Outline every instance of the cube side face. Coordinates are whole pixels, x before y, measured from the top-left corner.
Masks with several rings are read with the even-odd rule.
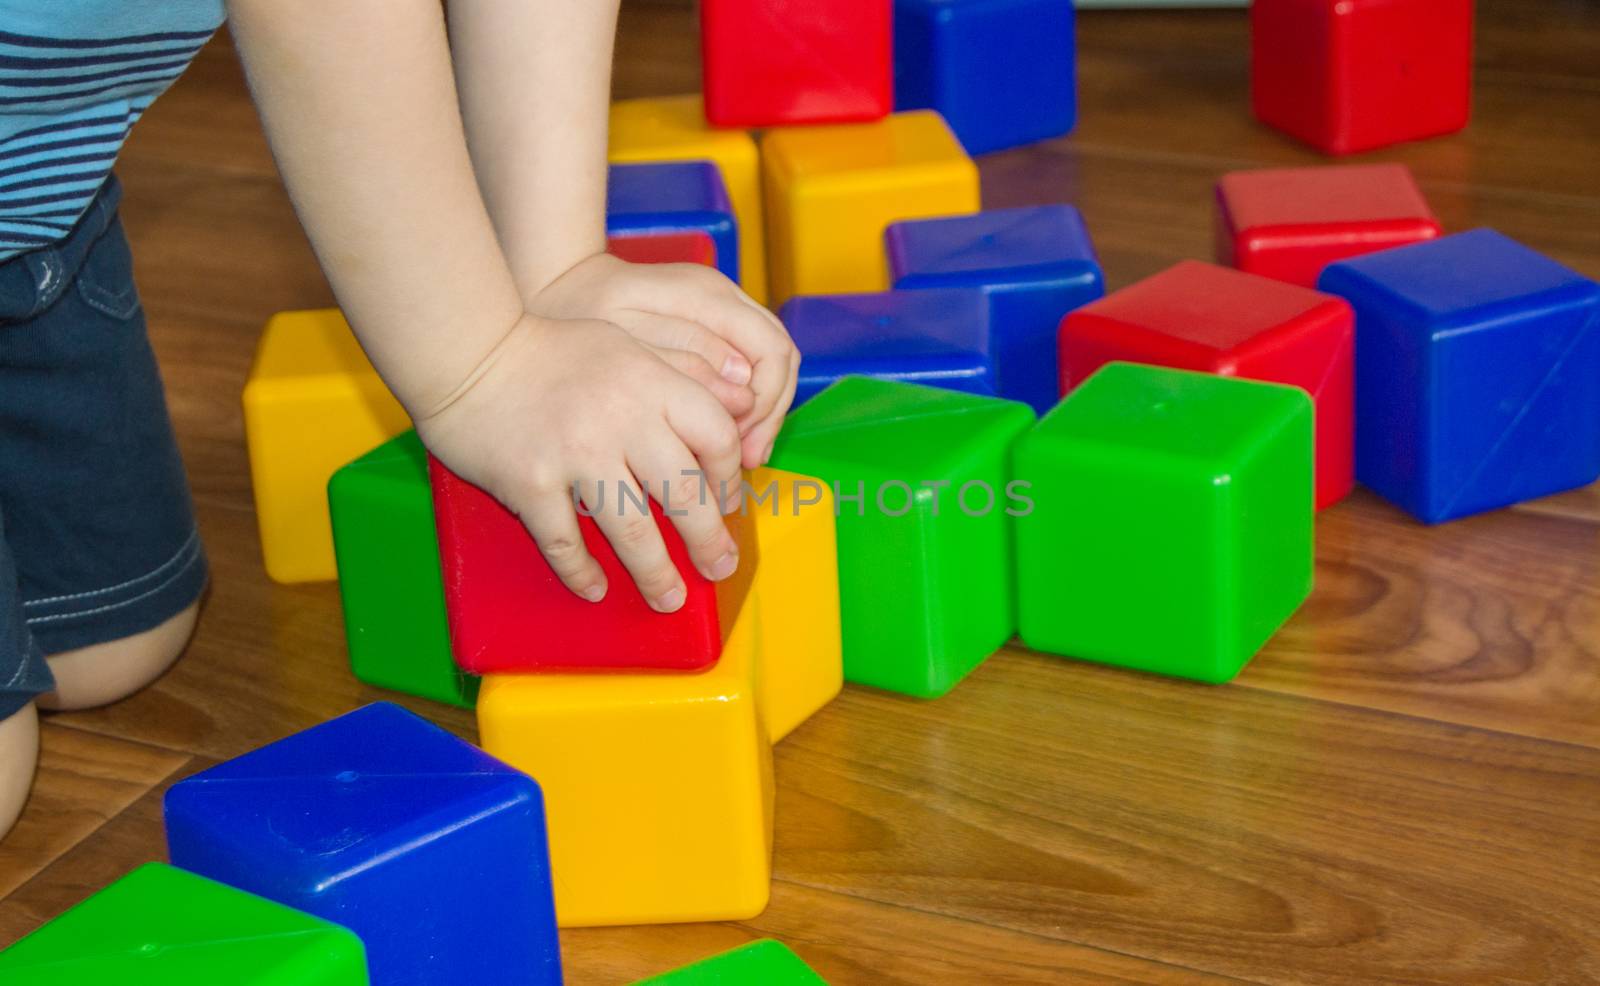
[[[1333,145],[1333,22],[1328,0],[1254,0],[1251,9],[1251,92],[1253,113],[1259,121],[1323,150],[1336,152]]]
[[[519,520],[487,493],[458,478],[436,460],[429,463],[453,655],[460,668],[470,672],[658,669],[685,671],[702,669],[716,662],[735,614],[747,595],[760,557],[752,526],[736,514],[726,520],[740,547],[741,564],[733,578],[712,584],[693,567],[681,538],[652,498],[648,504],[672,560],[684,578],[688,599],[678,612],[661,615],[650,608],[593,518],[579,515],[579,525],[588,549],[608,578],[608,593],[598,604],[578,598],[560,582]],[[639,510],[637,503],[618,500],[614,486],[594,511]]]
[[[830,0],[800,5],[787,0],[705,0],[700,10],[706,117],[714,126],[747,127],[874,120],[885,116],[892,109],[891,30],[890,0]]]
[[[714,247],[712,265],[731,280],[738,282],[740,277],[739,237],[731,211],[726,213],[714,212],[685,212],[677,213],[610,215],[607,221],[607,233],[610,240],[651,237],[685,237],[702,236],[710,240]]]
[[[1237,674],[1294,613],[1311,593],[1314,570],[1314,518],[1317,475],[1315,414],[1311,399],[1302,393],[1290,395],[1274,420],[1266,420],[1254,454],[1236,464],[1229,479],[1231,543],[1236,545],[1235,576],[1237,624],[1232,651],[1218,669],[1227,681]]]
[[[716,244],[705,231],[694,231],[685,233],[608,236],[607,251],[618,258],[631,263],[645,264],[668,263],[689,263],[716,267]]]
[[[329,485],[329,501],[340,580],[340,590],[352,670],[357,678],[370,684],[467,708],[475,704],[478,681],[457,668],[452,657],[425,451],[413,430],[336,472]]]
[[[1351,153],[1458,131],[1467,124],[1470,114],[1473,31],[1473,0],[1359,2],[1333,5],[1337,110],[1329,144],[1338,153]]]
[[[604,677],[495,675],[486,679],[478,709],[480,736],[486,750],[539,777],[549,808],[549,838],[557,920],[562,927],[752,918],[764,908],[770,887],[772,803],[771,750],[755,699],[755,622],[744,618],[718,668],[697,676],[621,675]]]

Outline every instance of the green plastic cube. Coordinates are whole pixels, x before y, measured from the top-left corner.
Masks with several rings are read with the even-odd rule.
[[[357,935],[342,927],[161,863],[150,863],[127,875],[0,953],[0,982],[10,986],[64,986],[68,984],[137,986],[367,986],[369,979],[364,948]]]
[[[786,946],[774,940],[764,938],[686,967],[640,981],[635,986],[769,986],[826,986],[825,981]]]
[[[779,436],[771,462],[774,467],[817,477],[833,486],[836,506],[844,671],[847,680],[925,698],[942,696],[1010,637],[1015,629],[1008,464],[1012,445],[1035,421],[1031,409],[1019,403],[894,381],[848,376],[792,413]]]
[[[414,431],[408,431],[344,466],[330,480],[328,493],[351,665],[356,677],[370,684],[463,707],[475,707],[479,680],[459,670],[452,658],[425,449]]]
[[[1310,594],[1313,574],[1313,412],[1310,397],[1298,388],[1149,366],[1111,362],[1075,390],[1018,444],[1015,476],[1030,483],[1034,509],[1017,520],[1020,637],[1037,650],[1210,682],[1230,681]]]

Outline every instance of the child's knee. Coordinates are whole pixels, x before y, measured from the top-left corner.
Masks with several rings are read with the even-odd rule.
[[[8,832],[17,818],[27,798],[35,771],[38,751],[38,736],[37,717],[33,704],[29,703],[0,721],[0,839]]]
[[[131,636],[53,655],[47,659],[56,680],[56,689],[38,698],[40,707],[53,710],[76,710],[107,704],[131,695],[160,676],[180,655],[191,637],[198,615],[198,601],[156,627]]]

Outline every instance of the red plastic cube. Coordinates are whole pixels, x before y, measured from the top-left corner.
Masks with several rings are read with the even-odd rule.
[[[518,518],[487,493],[457,476],[430,456],[430,473],[452,650],[458,665],[467,672],[695,671],[714,665],[749,591],[758,559],[752,519],[740,511],[725,518],[741,552],[737,573],[721,583],[709,582],[693,567],[681,538],[653,498],[649,503],[670,556],[684,578],[688,597],[680,610],[666,615],[652,611],[592,517],[577,517],[585,544],[608,578],[608,594],[597,604],[579,598],[561,583]],[[614,498],[608,498],[604,510],[616,510]]]
[[[705,233],[697,231],[685,233],[608,236],[607,247],[609,253],[631,263],[647,264],[660,263],[693,263],[716,267],[716,250],[714,241]]]
[[[1461,130],[1469,120],[1472,62],[1473,0],[1255,0],[1252,9],[1252,95],[1256,118],[1329,154],[1347,154]]]
[[[1110,360],[1130,361],[1293,385],[1308,391],[1315,405],[1316,503],[1319,510],[1346,496],[1353,486],[1354,315],[1350,305],[1340,298],[1277,281],[1197,261],[1185,261],[1165,271],[1069,313],[1060,325],[1059,344],[1062,390],[1067,393]]]
[[[891,0],[701,0],[701,21],[705,113],[710,124],[731,127],[763,127],[789,124],[868,121],[886,117],[893,108]]]
[[[1312,288],[1326,265],[1355,256],[1438,237],[1443,232],[1407,168],[1400,163],[1243,171],[1224,175],[1217,188],[1216,256],[1219,262],[1252,273]]]

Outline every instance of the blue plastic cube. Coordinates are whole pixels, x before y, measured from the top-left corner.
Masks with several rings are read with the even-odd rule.
[[[1329,266],[1319,279],[1319,289],[1348,298],[1356,313],[1356,477],[1363,483],[1427,523],[1436,523],[1588,484],[1600,476],[1600,285],[1492,230],[1483,229],[1373,254]]]
[[[779,314],[802,356],[795,402],[796,408],[842,377],[854,375],[909,382],[989,396],[995,396],[994,371],[990,357],[987,303],[981,292],[970,289],[942,290],[796,297],[784,305]]]
[[[1067,313],[1104,295],[1103,275],[1080,212],[1067,204],[984,211],[970,215],[895,223],[885,233],[892,279],[896,289],[979,287],[989,295],[991,345],[1000,396],[1030,404],[1042,416],[1059,401],[1057,342],[1059,325]]]
[[[393,704],[375,703],[174,784],[164,799],[170,859],[178,867],[349,927],[366,944],[373,986],[453,986],[464,983],[560,984],[561,974],[541,791],[531,778]]]
[[[737,283],[740,273],[737,223],[720,169],[707,160],[663,163],[611,164],[608,177],[607,232],[612,235],[633,235],[704,232],[715,244],[717,269]]]
[[[894,43],[895,102],[897,110],[932,108],[942,113],[969,153],[974,155],[1044,140],[1071,132],[1076,120],[1076,68],[1073,3],[1069,0],[895,0]]]

